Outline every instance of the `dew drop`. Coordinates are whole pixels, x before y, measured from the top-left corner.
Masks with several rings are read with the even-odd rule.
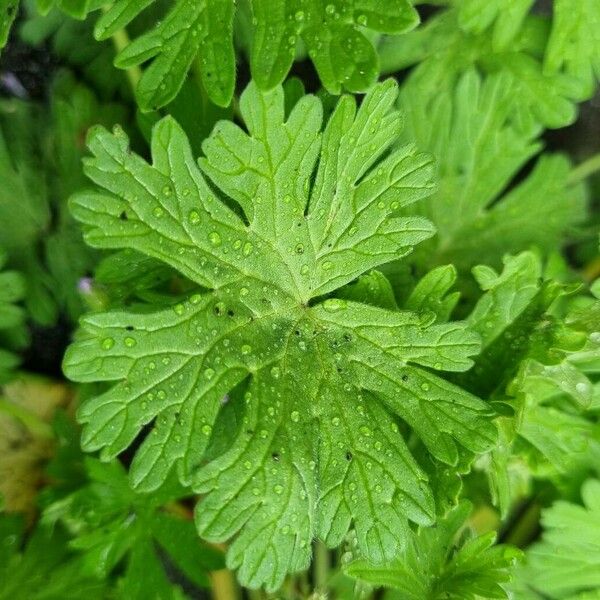
[[[275,379],[278,379],[280,376],[280,368],[276,366],[275,366],[271,368],[270,372],[271,376]]]
[[[210,435],[212,431],[212,427],[208,424],[206,424],[202,426],[201,431],[203,435],[208,436]]]
[[[246,242],[243,247],[243,248],[242,252],[244,256],[248,256],[252,253],[253,249],[253,245],[249,242]]]
[[[130,337],[126,337],[124,340],[125,345],[130,348],[135,346],[137,342],[136,341],[134,338]]]
[[[115,342],[114,338],[108,337],[103,339],[101,345],[104,350],[109,350],[114,346]]]
[[[199,224],[201,222],[201,218],[199,212],[195,210],[191,210],[189,213],[188,218],[188,222],[189,220],[190,224],[195,225]]]
[[[210,243],[214,246],[220,246],[222,242],[220,234],[216,231],[214,231],[209,234],[208,238]]]
[[[281,495],[283,492],[283,486],[279,484],[278,484],[273,487],[274,492],[278,495]]]
[[[292,421],[294,422],[298,422],[300,417],[299,412],[297,411],[292,411],[290,416]]]
[[[337,312],[346,308],[347,304],[345,300],[335,298],[331,298],[323,301],[323,307],[326,311],[331,312]]]
[[[153,215],[158,218],[162,217],[164,213],[164,211],[160,206],[159,208],[158,206],[153,209]]]
[[[329,270],[333,267],[333,263],[330,261],[326,261],[321,264],[323,270]]]
[[[245,344],[241,346],[241,353],[244,355],[248,355],[252,351],[252,347],[250,345],[246,344]]]
[[[215,373],[214,369],[213,369],[209,367],[204,372],[204,377],[208,380],[212,380],[215,374]]]

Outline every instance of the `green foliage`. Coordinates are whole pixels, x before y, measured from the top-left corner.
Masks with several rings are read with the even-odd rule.
[[[10,372],[18,363],[18,357],[13,353],[5,349],[7,344],[11,337],[6,330],[18,328],[23,322],[24,318],[24,314],[22,308],[17,306],[17,302],[23,299],[25,286],[24,281],[19,273],[12,271],[3,270],[6,260],[6,255],[0,248],[0,383],[4,383],[8,379]]]
[[[593,101],[587,103],[577,128],[578,103],[593,98],[600,75],[600,4],[595,0],[416,0],[356,0],[25,0],[1,67],[0,142],[0,509],[26,515],[0,514],[0,598],[140,598],[236,597],[319,598],[579,600],[598,597],[598,501],[600,469],[600,278],[597,157]],[[0,0],[0,48],[17,13],[16,0]],[[62,366],[73,383],[59,379],[58,363],[70,340]],[[399,79],[376,83],[381,71]]]
[[[52,600],[85,598],[103,600],[106,596],[107,591],[104,583],[86,575],[81,571],[82,562],[68,546],[66,534],[62,528],[49,529],[39,525],[28,538],[23,549],[25,529],[21,517],[0,513],[0,579],[2,583],[0,590],[0,599],[29,598],[33,600]]]
[[[388,33],[402,33],[416,26],[418,17],[408,0],[394,0],[384,5],[380,0],[357,1],[305,1],[253,0],[250,9],[255,27],[252,32],[251,69],[256,82],[263,89],[268,90],[282,83],[291,67],[299,40],[305,46],[327,91],[339,94],[343,88],[352,91],[366,91],[375,81],[379,72],[377,55],[370,40],[362,32],[362,28]],[[144,70],[136,90],[137,101],[144,112],[160,108],[173,100],[181,88],[190,69],[199,75],[211,101],[220,106],[226,106],[231,102],[235,83],[235,57],[233,44],[235,4],[232,0],[205,0],[201,2],[182,0],[175,4],[157,25],[121,50],[114,63],[121,68],[131,68],[152,59],[150,66]],[[118,33],[146,9],[152,10],[155,0],[118,0],[98,19],[95,29],[96,38],[102,40]]]
[[[81,312],[83,307],[77,285],[80,278],[93,269],[97,257],[83,244],[80,232],[67,209],[66,198],[86,182],[79,165],[83,154],[86,130],[93,123],[100,121],[108,125],[124,119],[123,108],[112,104],[100,104],[86,87],[76,83],[70,75],[63,73],[56,81],[52,91],[50,120],[42,122],[39,110],[33,105],[14,100],[0,104],[0,178],[3,183],[0,189],[0,245],[6,250],[9,264],[23,273],[27,281],[26,308],[35,321],[47,325],[55,323],[61,310],[74,320]]]
[[[424,211],[437,227],[438,235],[418,256],[418,262],[428,265],[451,262],[459,269],[466,270],[480,262],[499,267],[503,254],[529,249],[533,245],[546,251],[552,248],[586,218],[584,186],[568,182],[571,168],[566,156],[545,154],[541,156],[528,176],[507,191],[508,186],[519,171],[540,150],[541,144],[531,135],[524,134],[512,123],[517,106],[522,100],[513,78],[503,73],[483,77],[471,68],[459,77],[455,85],[439,90],[433,95],[430,87],[411,82],[403,87],[399,104],[408,116],[403,140],[416,140],[418,147],[439,157],[437,164],[439,184],[435,194],[425,200]]]
[[[193,161],[185,135],[171,119],[162,120],[154,130],[152,166],[129,151],[125,134],[97,129],[88,138],[94,157],[86,161],[86,174],[105,190],[78,194],[72,201],[73,214],[85,224],[87,242],[102,248],[131,248],[171,265],[202,288],[168,309],[112,312],[85,317],[80,338],[67,352],[64,365],[68,377],[79,381],[120,380],[111,390],[87,402],[80,410],[84,446],[110,459],[131,444],[142,425],[156,418],[152,431],[136,454],[130,473],[133,485],[144,490],[156,489],[175,465],[181,479],[207,495],[197,509],[198,530],[209,540],[223,541],[240,531],[227,556],[245,584],[277,589],[286,573],[308,565],[311,538],[318,535],[332,547],[340,543],[352,521],[363,553],[376,562],[391,558],[407,533],[407,520],[430,524],[435,510],[425,475],[410,454],[396,426],[390,428],[393,413],[409,423],[435,459],[454,465],[460,446],[479,453],[493,445],[495,433],[486,404],[433,373],[468,369],[479,342],[461,323],[431,324],[431,316],[392,311],[326,296],[369,269],[410,252],[413,245],[433,234],[431,225],[423,218],[397,216],[400,209],[430,194],[431,159],[407,145],[381,157],[402,125],[401,115],[390,109],[398,91],[389,80],[369,93],[358,111],[351,97],[342,98],[321,135],[321,103],[312,96],[302,97],[284,123],[282,89],[263,94],[251,83],[239,102],[248,133],[229,122],[221,122],[203,146],[202,173]],[[228,449],[205,465],[202,460],[220,417],[235,434]],[[242,428],[223,407],[223,396],[242,383],[246,391],[233,408]],[[238,205],[229,206],[208,187],[205,176]]]
[[[19,0],[0,0],[0,50],[6,45],[10,29],[17,14],[19,4]]]
[[[395,561],[379,566],[373,565],[361,559],[349,564],[345,570],[350,576],[395,589],[399,593],[390,597],[405,600],[455,600],[500,599],[509,597],[503,585],[510,580],[512,567],[521,554],[516,548],[503,545],[494,545],[495,533],[490,533],[478,536],[460,534],[471,511],[471,505],[464,501],[444,519],[440,520],[435,527],[421,527],[417,533],[411,532],[405,551]]]
[[[129,487],[126,470],[117,461],[107,464],[88,458],[85,462],[85,469],[89,482],[70,494],[46,507],[43,522],[53,526],[60,522],[72,536],[68,546],[81,553],[80,566],[81,574],[103,581],[124,562],[124,573],[117,583],[123,598],[147,598],[150,594],[162,598],[182,598],[182,592],[171,584],[156,548],[167,554],[171,562],[194,584],[201,587],[208,587],[207,570],[223,568],[221,553],[203,544],[198,537],[192,522],[159,509],[164,505],[186,495],[185,490],[172,483],[153,495],[138,494]]]
[[[375,0],[323,0],[307,2],[300,0],[281,2],[277,0],[253,0],[252,5],[256,28],[253,39],[251,63],[253,76],[261,88],[270,89],[282,82],[292,65],[298,38],[302,40],[325,88],[331,93],[338,94],[344,89],[354,92],[364,92],[375,82],[379,72],[378,58],[370,40],[364,34],[362,28],[389,34],[403,33],[415,27],[418,22],[418,16],[408,0],[393,0],[386,2]]]
[[[593,598],[600,585],[600,505],[598,501],[600,497],[600,482],[596,480],[588,480],[582,487],[581,494],[583,505],[559,500],[543,512],[541,521],[544,529],[541,541],[535,544],[528,550],[524,567],[519,573],[519,585],[530,598],[571,599]]]

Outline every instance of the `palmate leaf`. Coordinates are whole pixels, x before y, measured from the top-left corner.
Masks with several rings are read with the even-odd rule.
[[[472,508],[469,502],[464,501],[433,528],[421,528],[417,533],[411,532],[406,551],[400,557],[389,563],[377,566],[360,559],[347,566],[346,572],[353,577],[371,582],[375,585],[382,585],[398,592],[398,598],[404,600],[457,600],[500,599],[509,597],[503,585],[510,581],[514,564],[522,556],[518,549],[504,545],[494,545],[495,536],[493,532],[477,537],[472,535],[461,543],[457,538],[467,519]]]
[[[113,381],[112,389],[82,405],[83,445],[109,459],[129,446],[145,424],[153,422],[153,429],[136,453],[129,477],[143,491],[157,488],[173,468],[204,497],[197,510],[197,529],[210,541],[224,541],[238,534],[228,551],[228,562],[246,586],[277,589],[286,573],[307,567],[312,537],[321,537],[330,547],[339,544],[352,523],[362,553],[375,563],[392,557],[407,535],[407,520],[430,524],[435,510],[425,476],[407,448],[392,415],[397,415],[413,428],[434,458],[452,465],[458,460],[458,444],[478,453],[492,446],[496,433],[486,404],[434,373],[468,369],[480,343],[461,323],[431,324],[433,315],[393,311],[327,295],[374,267],[404,255],[434,232],[426,219],[399,216],[399,210],[431,193],[431,159],[408,146],[390,151],[403,119],[392,107],[398,93],[394,81],[375,86],[357,111],[353,98],[343,96],[321,134],[321,101],[309,95],[300,99],[285,122],[283,89],[261,94],[253,83],[243,93],[239,106],[248,132],[230,122],[220,122],[203,146],[205,156],[197,167],[184,134],[172,119],[164,119],[154,128],[151,166],[130,151],[124,133],[95,129],[88,139],[94,157],[86,161],[86,172],[103,190],[78,194],[72,201],[73,214],[85,225],[87,242],[102,248],[131,248],[171,265],[202,288],[167,310],[116,311],[85,317],[79,338],[65,354],[65,374],[77,381]],[[207,463],[204,457],[220,412],[232,441]],[[222,406],[224,395],[243,382],[245,392],[238,398],[239,428]]]

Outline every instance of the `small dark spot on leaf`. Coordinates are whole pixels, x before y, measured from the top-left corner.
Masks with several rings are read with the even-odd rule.
[[[128,331],[133,331],[134,329],[135,328],[131,325],[129,325],[124,328]]]
[[[230,309],[227,312],[227,314],[229,317],[233,317],[235,313],[234,312],[234,311]]]
[[[280,455],[277,453],[275,452],[271,454],[273,460],[277,462],[278,461],[280,460]]]
[[[347,451],[345,456],[346,458],[346,460],[351,461],[353,457],[352,453],[349,451]]]
[[[123,221],[129,220],[128,219],[128,217],[125,211],[122,211],[119,216],[119,219]]]
[[[401,378],[404,382],[408,381],[408,375],[404,374]]]

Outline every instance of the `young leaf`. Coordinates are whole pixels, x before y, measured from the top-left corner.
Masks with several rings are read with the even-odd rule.
[[[353,577],[397,590],[403,600],[456,600],[501,599],[509,597],[503,585],[510,581],[514,564],[521,554],[516,548],[503,545],[494,545],[495,534],[491,533],[476,537],[472,536],[460,544],[457,538],[459,531],[463,528],[471,510],[471,505],[465,500],[433,528],[421,527],[417,533],[411,533],[407,548],[400,557],[389,563],[379,566],[370,564],[364,560],[355,561],[346,567],[346,572]]]
[[[317,536],[336,547],[353,523],[361,552],[375,562],[392,558],[408,532],[407,520],[430,524],[435,510],[425,476],[410,453],[393,420],[394,413],[411,425],[433,456],[452,465],[458,460],[458,445],[479,453],[492,446],[496,434],[485,403],[434,373],[468,369],[480,343],[461,323],[431,324],[431,316],[390,310],[327,296],[370,269],[405,255],[434,232],[426,219],[400,216],[399,210],[431,193],[431,158],[409,146],[390,150],[403,120],[392,108],[397,94],[396,84],[389,80],[372,88],[358,110],[353,98],[343,96],[321,134],[321,103],[312,95],[300,99],[285,122],[282,88],[264,93],[251,83],[241,97],[240,108],[247,131],[230,122],[220,122],[203,146],[205,154],[197,168],[182,130],[168,117],[155,126],[151,165],[132,153],[122,131],[93,130],[88,141],[94,157],[86,161],[86,172],[103,190],[80,193],[71,200],[74,216],[84,223],[87,242],[101,248],[131,248],[169,264],[202,288],[168,309],[138,312],[116,311],[84,317],[79,338],[65,354],[64,372],[75,381],[115,381],[111,390],[84,403],[79,413],[86,450],[102,449],[102,457],[111,458],[129,446],[146,423],[153,428],[135,455],[129,476],[138,489],[155,490],[173,468],[205,496],[197,509],[198,530],[210,541],[224,541],[238,534],[228,551],[228,563],[247,586],[277,589],[286,573],[308,566],[311,539]],[[206,463],[203,458],[226,394],[243,381],[246,388],[239,410],[243,413],[241,428],[226,425],[236,435],[223,452]]]

